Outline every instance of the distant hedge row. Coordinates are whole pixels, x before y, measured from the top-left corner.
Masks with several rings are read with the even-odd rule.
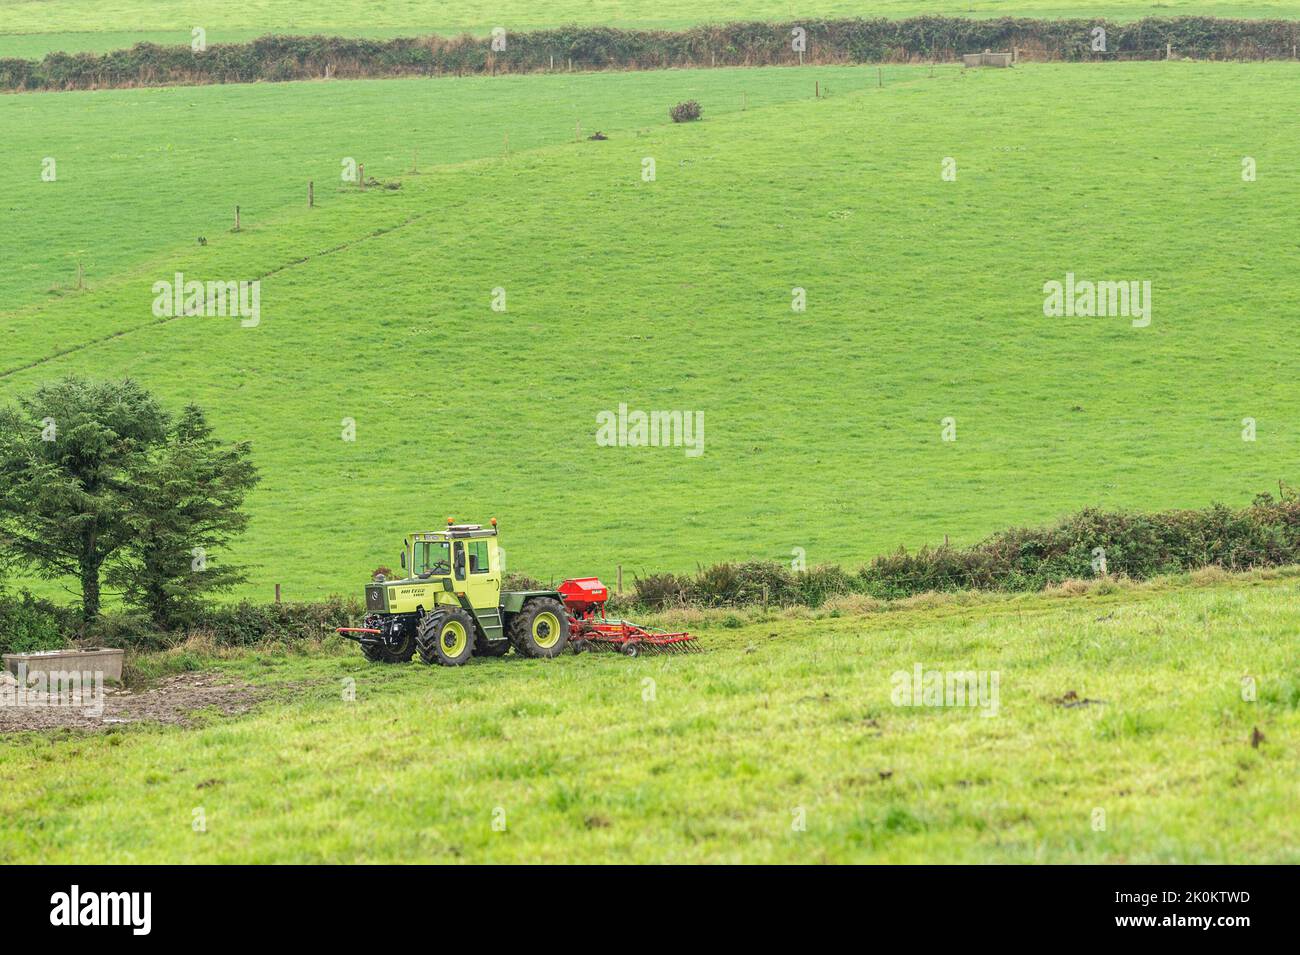
[[[639,69],[735,65],[748,66],[798,63],[801,57],[792,48],[792,29],[806,30],[805,63],[903,62],[956,59],[962,52],[1019,48],[1032,58],[1068,60],[1160,58],[1170,43],[1176,55],[1210,59],[1292,58],[1300,38],[1300,22],[1189,17],[1149,18],[1130,23],[1112,23],[1104,20],[972,19],[941,17],[900,19],[805,20],[785,23],[741,22],[697,27],[677,32],[628,30],[581,26],[505,34],[505,50],[493,50],[491,37],[415,37],[384,40],[318,36],[267,36],[244,44],[215,44],[198,53],[187,46],[140,45],[106,53],[50,53],[43,60],[0,59],[0,90],[20,91],[341,78],[519,73],[548,70]],[[1092,51],[1093,29],[1100,26],[1106,31],[1106,53]]]
[[[1096,578],[1105,574],[1138,580],[1213,566],[1232,571],[1300,563],[1300,496],[1285,487],[1279,500],[1262,493],[1248,507],[1236,509],[1221,505],[1199,510],[1181,510],[1144,514],[1086,509],[1045,528],[1010,528],[968,548],[942,546],[879,556],[853,573],[832,565],[797,572],[773,561],[712,565],[692,575],[655,574],[636,581],[632,602],[649,608],[738,606],[757,604],[817,606],[833,595],[862,593],[885,600],[928,592],[968,590],[1035,591],[1066,580]]]

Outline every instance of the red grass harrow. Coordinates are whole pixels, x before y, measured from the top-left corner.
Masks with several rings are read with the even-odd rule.
[[[658,653],[701,652],[692,635],[685,631],[672,632],[640,625],[630,621],[605,616],[604,605],[608,598],[608,590],[597,577],[567,579],[557,588],[569,616],[570,642],[576,653],[584,650],[618,652],[634,657],[642,653]]]

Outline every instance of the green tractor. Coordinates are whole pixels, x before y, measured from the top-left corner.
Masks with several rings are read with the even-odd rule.
[[[446,530],[415,533],[405,540],[400,562],[406,576],[399,580],[385,580],[381,575],[364,589],[367,615],[361,628],[338,628],[341,634],[358,642],[367,660],[403,664],[417,654],[424,663],[459,667],[475,656],[503,656],[513,647],[517,653],[533,658],[553,658],[564,652],[569,640],[570,620],[560,593],[554,590],[501,591],[502,573],[496,519],[487,527],[475,524],[453,524],[449,518]]]

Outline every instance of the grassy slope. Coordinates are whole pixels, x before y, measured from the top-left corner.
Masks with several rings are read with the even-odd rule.
[[[362,0],[345,0],[323,5],[294,0],[118,0],[109,3],[94,0],[0,0],[0,56],[38,57],[49,51],[110,50],[143,41],[165,44],[188,44],[193,26],[206,28],[208,43],[244,41],[268,33],[323,33],[380,37],[399,35],[485,33],[499,25],[513,31],[576,24],[675,30],[700,23],[740,19],[791,20],[796,18],[905,17],[914,15],[1072,17],[1130,20],[1150,16],[1201,15],[1256,18],[1296,16],[1300,11],[1297,0],[1165,0],[1156,3],[1127,0],[968,0],[955,4],[932,0],[877,0],[866,5],[843,0],[747,0],[741,5],[723,0],[559,0],[540,5],[533,0],[455,0],[437,5],[436,12],[416,0],[392,0],[379,6]]]
[[[1270,486],[1294,461],[1300,398],[1279,384],[1295,346],[1284,317],[1294,240],[1285,212],[1300,195],[1272,109],[1236,110],[1239,100],[1282,104],[1295,80],[1295,66],[1133,64],[1096,69],[1049,66],[967,75],[909,70],[885,88],[545,149],[409,176],[402,190],[330,195],[322,208],[266,221],[253,211],[243,235],[209,233],[209,247],[179,246],[93,290],[10,313],[4,368],[78,350],[0,379],[7,395],[66,371],[135,374],[173,400],[203,400],[225,432],[253,438],[266,478],[243,557],[257,562],[256,592],[285,581],[292,596],[351,589],[406,530],[453,515],[503,518],[512,566],[554,574],[673,567],[738,556],[784,556],[804,546],[810,561],[859,559],[899,543],[970,538],[1012,522],[1045,520],[1080,504],[1194,505]],[[287,266],[263,280],[263,326],[246,330],[229,320],[152,321],[149,285],[177,269],[202,277],[253,278]],[[1126,320],[1049,320],[1041,314],[1041,284],[1066,273],[1153,279],[1157,311],[1151,329],[1133,330]],[[625,401],[634,407],[705,411],[707,452],[594,447],[595,414]],[[239,102],[278,92],[283,110],[321,84],[219,91]],[[478,363],[458,393],[427,369],[449,356]],[[388,150],[367,166],[382,178],[401,174],[409,159]],[[116,92],[142,109],[136,130],[150,126],[161,96]],[[810,288],[809,313],[789,313],[789,287]],[[507,286],[510,313],[488,311],[490,288]],[[1241,155],[1260,161],[1260,182],[1239,181]],[[1239,440],[1244,413],[1261,422],[1258,443]],[[958,183],[940,182],[939,160],[958,156]],[[939,442],[944,414],[958,417],[958,443]],[[1087,122],[1059,108],[1063,96],[1090,106]],[[640,182],[641,158],[658,158],[658,182]],[[342,417],[357,418],[357,442],[338,440]],[[557,89],[572,79],[537,77],[516,82]],[[30,99],[64,109],[62,96]]]
[[[315,180],[317,204],[327,209],[341,187],[341,159],[351,157],[384,177],[409,171],[417,156],[421,170],[502,155],[506,134],[513,152],[573,141],[578,122],[585,132],[627,133],[668,122],[668,105],[692,96],[709,103],[711,116],[809,98],[816,82],[842,93],[876,84],[875,72],[853,67],[818,67],[800,71],[777,68],[520,77],[277,84],[235,88],[217,86],[50,95],[0,97],[0,125],[8,154],[25,174],[0,183],[0,199],[8,209],[11,227],[0,233],[0,316],[49,296],[52,287],[75,285],[76,254],[80,252],[90,286],[204,235],[212,241],[231,227],[236,203],[250,227],[304,206],[307,180]],[[45,183],[39,174],[46,156],[56,160],[58,181]]]
[[[353,589],[405,531],[452,515],[502,518],[510,565],[544,575],[687,567],[718,559],[788,555],[803,546],[810,562],[860,559],[904,541],[968,540],[1010,523],[1042,521],[1085,503],[1159,508],[1242,499],[1288,473],[1297,449],[1300,396],[1286,386],[1297,348],[1286,317],[1295,240],[1287,212],[1300,195],[1287,158],[1294,141],[1274,120],[1297,79],[1293,65],[1134,64],[958,74],[899,69],[882,89],[784,105],[437,169],[392,192],[334,195],[311,215],[302,210],[176,249],[97,288],[9,316],[3,366],[81,349],[0,379],[7,395],[65,371],[135,374],[173,401],[201,400],[225,433],[253,438],[267,480],[253,502],[254,526],[239,556],[259,565],[250,588],[263,595],[279,580],[293,597]],[[261,328],[215,318],[152,324],[150,283],[178,268],[195,277],[253,278],[284,265],[264,281]],[[1134,330],[1126,319],[1044,319],[1041,286],[1071,269],[1081,276],[1152,279],[1156,290],[1153,326]],[[707,453],[594,447],[595,413],[619,405],[705,411]],[[367,167],[382,178],[399,175],[410,161],[390,151]],[[149,127],[154,93],[114,93],[140,104],[137,130]],[[1243,415],[1258,418],[1261,439],[1248,445],[1238,436]],[[790,287],[809,288],[809,312],[790,313]],[[509,313],[488,310],[490,288],[507,286]],[[1259,182],[1240,181],[1240,156],[1259,160]],[[941,157],[958,157],[959,181],[940,182]],[[958,442],[939,441],[943,416],[958,418]],[[270,93],[246,87],[223,92],[240,104]],[[640,181],[642,157],[657,157],[658,181]],[[356,443],[338,440],[343,417],[357,419]],[[281,88],[287,110],[302,87]],[[486,103],[510,88],[484,85]]]
[[[135,728],[92,737],[13,737],[0,742],[0,862],[637,861],[1299,862],[1293,788],[1300,768],[1300,676],[1293,654],[1300,600],[1292,577],[1177,589],[1158,587],[1071,598],[1028,597],[817,621],[780,618],[700,631],[708,654],[673,658],[566,657],[547,663],[508,658],[455,670],[366,666],[357,653],[243,657],[223,664],[230,674],[287,688],[259,713],[190,730]],[[998,670],[1000,707],[991,719],[973,709],[899,708],[890,704],[891,674],[919,663],[928,668]],[[1069,691],[1104,703],[1068,709],[1051,702]],[[1258,700],[1242,701],[1242,676],[1256,679]],[[192,811],[202,807],[208,831],[192,832]],[[793,811],[804,808],[807,831],[792,831]],[[505,810],[506,832],[491,829],[496,808]],[[1092,828],[1095,809],[1106,811],[1105,832]],[[355,680],[356,702],[342,699],[347,678]],[[1257,750],[1248,742],[1255,727],[1265,736]]]

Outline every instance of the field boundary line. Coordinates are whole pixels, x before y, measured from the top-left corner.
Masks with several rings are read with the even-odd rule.
[[[72,354],[142,331],[159,327],[181,319],[197,317],[181,314],[161,317],[70,346],[25,364],[0,371],[0,381]],[[282,263],[263,273],[257,275],[250,281],[258,281],[275,276],[313,261],[351,248],[400,230],[433,214],[430,210],[413,216],[393,225],[377,229],[365,235],[317,252]]]

